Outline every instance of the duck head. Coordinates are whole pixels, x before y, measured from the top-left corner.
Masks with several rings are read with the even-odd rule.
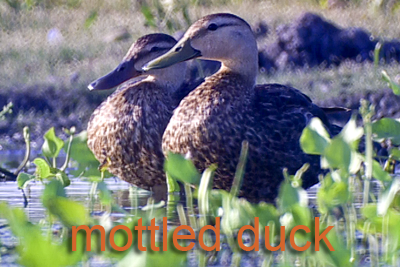
[[[167,67],[180,62],[194,58],[198,58],[221,61],[221,69],[228,69],[234,72],[239,73],[255,81],[258,67],[258,56],[256,40],[249,24],[244,20],[236,15],[225,13],[219,13],[206,16],[194,23],[186,32],[181,40],[171,49],[165,54],[160,57],[153,60],[146,64],[142,69],[145,71]]]
[[[88,87],[91,90],[99,90],[110,89],[121,84],[126,81],[139,76],[152,76],[155,82],[161,83],[165,85],[177,88],[183,83],[186,72],[186,64],[179,64],[164,70],[156,70],[145,73],[142,69],[143,66],[150,61],[160,56],[172,48],[176,44],[176,40],[172,37],[166,34],[161,34],[159,33],[146,35],[138,39],[131,47],[117,68],[111,72],[89,84]]]

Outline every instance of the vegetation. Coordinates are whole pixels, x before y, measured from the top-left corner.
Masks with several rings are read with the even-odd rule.
[[[400,121],[387,118],[371,122],[374,108],[364,101],[360,110],[363,121],[363,127],[357,125],[354,115],[338,136],[330,138],[319,119],[314,119],[304,131],[300,141],[305,153],[321,155],[321,165],[328,171],[320,179],[321,183],[315,199],[309,198],[301,185],[301,177],[308,165],[303,166],[294,176],[285,174],[285,179],[280,186],[277,203],[252,203],[237,197],[246,162],[247,144],[243,142],[242,153],[231,191],[211,190],[214,165],[199,175],[191,162],[179,155],[170,154],[164,168],[172,184],[183,183],[186,194],[186,206],[174,203],[176,195],[170,194],[170,203],[155,203],[150,197],[147,206],[139,208],[134,194],[130,194],[134,208],[130,213],[115,203],[105,181],[109,174],[104,170],[97,170],[98,163],[86,146],[86,132],[77,133],[74,128],[64,130],[65,140],[57,136],[53,127],[45,135],[40,157],[34,158],[35,172],[23,172],[31,151],[29,129],[25,128],[23,134],[27,146],[25,158],[16,171],[18,188],[25,189],[30,182],[43,183],[44,189],[41,200],[47,214],[45,223],[37,224],[29,221],[23,210],[12,207],[6,203],[0,203],[0,217],[7,220],[7,226],[19,240],[15,248],[0,247],[0,257],[15,252],[19,255],[18,262],[25,266],[68,266],[88,263],[94,257],[100,256],[120,266],[186,266],[194,254],[199,267],[226,261],[233,266],[238,266],[247,259],[261,261],[263,266],[358,266],[367,256],[371,266],[398,266],[400,245],[400,230],[397,224],[400,218],[399,176],[395,174],[396,163],[400,160]],[[0,5],[0,23],[3,37],[0,47],[0,77],[2,89],[10,94],[23,89],[20,85],[57,84],[57,88],[84,88],[91,80],[102,75],[115,65],[132,42],[124,38],[110,43],[102,37],[120,27],[126,27],[134,39],[152,31],[174,32],[185,28],[195,19],[205,14],[229,10],[254,23],[262,19],[273,27],[290,20],[305,10],[317,11],[343,26],[363,26],[377,36],[383,32],[390,38],[399,37],[397,9],[397,1],[371,1],[379,10],[371,10],[365,1],[345,1],[351,8],[336,10],[327,7],[329,1],[216,1],[166,1],[148,0],[133,4],[129,1],[31,0],[1,0]],[[202,227],[215,224],[220,216],[222,250],[207,252],[198,245],[190,252],[181,252],[171,249],[165,252],[140,252],[132,248],[121,252],[108,247],[104,253],[97,248],[99,236],[93,235],[92,252],[85,251],[85,237],[81,231],[77,238],[78,250],[72,253],[72,227],[82,225],[102,225],[109,232],[113,226],[126,226],[133,230],[142,217],[142,224],[149,226],[153,217],[160,226],[164,217],[170,217],[176,210],[180,225],[188,225],[194,229],[197,237]],[[376,90],[386,83],[396,94],[400,94],[400,85],[392,76],[398,69],[397,65],[380,66],[377,61],[373,64],[343,64],[337,68],[296,70],[260,77],[261,83],[265,80],[293,84],[315,98],[322,99],[327,96],[321,85],[328,84],[333,90],[328,96],[339,94],[344,86],[349,91]],[[92,182],[89,207],[68,197],[65,188],[71,184],[70,177],[84,177]],[[335,251],[331,253],[326,246],[314,252],[315,242],[314,217],[320,217],[320,232],[329,226],[335,226],[326,236]],[[238,246],[238,231],[245,225],[261,228],[259,238],[249,231],[242,237],[244,244],[250,247],[256,242],[260,242],[261,250],[247,252]],[[295,243],[300,247],[311,241],[313,249],[297,252],[289,248],[290,231],[297,225],[307,226],[312,232],[298,231],[294,236]],[[262,248],[265,241],[276,247],[283,238],[288,241],[287,250],[272,252]],[[389,157],[383,157],[374,154],[372,141],[383,143],[388,147]],[[128,239],[120,230],[114,237],[116,246],[122,247]],[[203,242],[208,246],[214,245],[216,237],[206,230]],[[0,112],[0,120],[11,111],[11,103]],[[133,247],[138,247],[138,234],[133,234]],[[117,220],[109,214],[117,212],[125,215]],[[365,151],[359,151],[359,142],[365,142]],[[97,198],[102,207],[95,209],[94,203]],[[379,191],[371,190],[373,184],[379,185]],[[266,225],[270,229],[268,239],[264,230]],[[284,236],[280,232],[281,226],[285,226]],[[172,233],[175,229],[170,226],[167,232]],[[259,45],[267,45],[269,40],[265,40]],[[310,208],[312,202],[317,209]]]
[[[330,138],[321,121],[315,117],[305,129],[300,139],[301,146],[306,153],[321,155],[321,165],[329,172],[320,177],[321,185],[317,190],[317,211],[309,207],[310,200],[302,187],[301,176],[308,166],[304,166],[293,176],[284,173],[285,179],[280,186],[276,205],[262,202],[254,204],[237,197],[246,162],[247,142],[243,143],[242,151],[231,191],[212,190],[212,179],[216,166],[211,166],[200,175],[191,162],[178,155],[170,154],[165,166],[169,178],[185,184],[187,213],[181,204],[171,207],[177,210],[181,225],[189,225],[198,236],[201,228],[207,225],[214,225],[219,216],[223,244],[227,244],[232,252],[231,266],[239,266],[242,258],[251,255],[263,261],[262,266],[292,266],[297,263],[303,266],[357,266],[363,257],[370,256],[372,267],[382,264],[397,265],[400,246],[400,231],[396,223],[400,218],[399,177],[394,174],[395,162],[400,161],[400,150],[396,148],[400,143],[400,121],[386,118],[371,122],[374,108],[364,101],[360,110],[364,127],[357,126],[355,114],[337,136]],[[161,226],[162,218],[167,216],[170,205],[154,205],[151,197],[147,206],[140,210],[136,209],[132,215],[114,203],[104,180],[104,170],[97,171],[95,159],[87,147],[85,132],[75,135],[74,128],[66,131],[69,136],[67,143],[56,136],[52,127],[44,136],[42,151],[43,158],[36,158],[33,162],[36,166],[35,174],[19,173],[17,183],[20,188],[25,188],[28,183],[38,180],[44,184],[42,203],[48,214],[47,224],[41,226],[30,223],[22,210],[10,207],[5,203],[0,203],[0,217],[7,219],[11,232],[20,239],[16,249],[19,255],[19,263],[25,266],[68,266],[87,261],[96,254],[111,259],[121,266],[170,266],[172,261],[177,267],[187,264],[189,253],[195,253],[199,266],[205,266],[209,263],[218,261],[224,252],[207,252],[198,246],[191,252],[182,252],[171,249],[166,252],[139,252],[133,248],[120,252],[108,247],[104,253],[95,247],[100,238],[93,235],[92,252],[85,251],[85,237],[82,231],[76,236],[77,251],[71,252],[71,230],[73,226],[88,225],[101,225],[110,231],[114,225],[127,226],[130,230],[139,225],[141,217],[143,225],[149,225],[153,218]],[[309,250],[299,252],[288,248],[284,251],[272,252],[266,249],[246,252],[238,245],[240,240],[249,249],[261,240],[261,247],[266,242],[276,247],[282,238],[288,240],[291,230],[300,224],[311,229],[311,233],[297,232],[294,236],[294,243],[301,247],[309,242],[316,248],[314,222],[316,217],[320,218],[320,235],[329,225],[334,227],[325,236],[335,251],[330,251],[324,245],[319,251]],[[74,159],[75,170],[69,173],[75,176],[83,175],[93,181],[92,200],[97,194],[103,206],[103,216],[99,219],[92,215],[93,207],[89,210],[82,204],[68,198],[64,189],[71,183],[65,171],[70,158]],[[388,157],[377,157],[373,154],[372,141],[391,143]],[[260,228],[260,235],[238,235],[239,229],[247,225]],[[115,244],[122,248],[128,240],[121,230],[114,237]],[[205,231],[203,242],[210,248],[216,241],[216,236]],[[57,159],[62,149],[66,152],[66,161],[58,168]],[[110,212],[122,212],[125,216],[116,222],[111,219]],[[359,152],[358,147],[362,136],[365,141],[365,152]],[[133,233],[133,247],[138,247],[139,235]],[[54,224],[62,225],[62,229],[54,234],[51,229]],[[378,183],[380,189],[377,193],[370,189],[372,183]],[[26,130],[25,137],[29,148],[29,131]],[[193,204],[193,195],[197,200],[197,209]],[[393,82],[393,90],[400,86]],[[267,236],[264,229],[267,225],[269,230]],[[280,233],[281,226],[285,226],[285,231]],[[168,235],[172,239],[173,228]],[[356,210],[356,205],[362,206]]]

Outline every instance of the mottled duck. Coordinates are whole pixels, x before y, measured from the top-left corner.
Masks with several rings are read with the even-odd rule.
[[[240,195],[252,201],[264,200],[273,201],[277,195],[277,189],[283,179],[282,171],[286,167],[292,175],[305,163],[310,163],[310,168],[303,177],[303,186],[308,187],[318,182],[317,176],[321,171],[319,165],[319,157],[305,154],[300,147],[299,141],[302,131],[313,117],[319,117],[329,129],[330,125],[322,109],[312,103],[308,97],[294,88],[277,84],[267,84],[255,86],[258,69],[257,44],[249,24],[241,18],[231,14],[213,14],[204,17],[193,24],[178,43],[164,55],[148,63],[143,69],[147,71],[165,67],[193,58],[209,59],[221,62],[221,67],[217,73],[209,77],[180,102],[171,119],[163,135],[162,146],[164,153],[171,151],[189,156],[200,171],[215,163],[218,165],[214,180],[214,188],[230,189],[239,157],[242,141],[246,139],[249,143],[248,161]]]
[[[182,95],[178,88],[182,87],[186,70],[186,63],[175,65],[165,69],[151,71],[144,73],[141,69],[144,64],[168,51],[176,44],[176,40],[167,34],[151,34],[139,38],[131,47],[121,63],[115,70],[93,82],[88,86],[90,90],[110,89],[126,81],[95,110],[88,124],[88,146],[102,165],[107,165],[110,172],[123,180],[145,189],[153,189],[158,185],[165,186],[165,175],[163,169],[164,158],[161,148],[162,135],[172,115],[172,111],[177,105]],[[139,81],[133,77],[140,77]]]

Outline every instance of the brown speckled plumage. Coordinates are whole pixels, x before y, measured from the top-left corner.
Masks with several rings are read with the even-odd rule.
[[[155,184],[165,183],[163,167],[163,155],[161,149],[161,141],[162,135],[172,114],[173,107],[171,97],[165,89],[160,87],[149,81],[142,81],[132,85],[129,83],[125,85],[113,94],[95,110],[90,120],[88,127],[88,146],[94,153],[99,162],[103,163],[107,157],[110,159],[109,171],[120,178],[142,188],[148,189]]]
[[[309,98],[296,89],[276,84],[269,84],[254,86],[255,77],[257,72],[257,50],[248,24],[236,16],[228,14],[214,14],[201,19],[189,28],[182,40],[165,55],[154,61],[158,63],[172,51],[176,51],[179,45],[189,45],[206,59],[219,60],[222,64],[221,69],[190,93],[180,104],[175,111],[164,133],[162,146],[164,153],[168,151],[188,155],[200,171],[216,163],[218,168],[214,177],[214,187],[229,190],[231,186],[238,161],[242,141],[246,139],[249,143],[248,161],[240,195],[252,201],[266,200],[273,201],[277,195],[277,189],[283,179],[282,170],[286,167],[292,174],[305,163],[310,163],[311,167],[303,179],[303,186],[308,187],[318,182],[317,175],[320,171],[319,164],[319,157],[308,155],[302,152],[299,141],[302,131],[312,117],[318,116],[329,128],[329,124],[323,111],[311,102]],[[225,35],[231,38],[224,44]],[[232,38],[237,38],[240,42],[235,42]],[[151,69],[152,61],[147,67]],[[242,43],[251,42],[248,46]],[[180,49],[188,51],[187,47]]]
[[[319,171],[319,157],[303,154],[299,144],[299,139],[303,129],[313,117],[317,116],[328,124],[323,112],[301,93],[295,89],[277,84],[258,85],[255,90],[248,90],[247,86],[242,86],[241,76],[234,73],[220,73],[209,78],[181,101],[165,131],[163,138],[163,150],[189,155],[198,169],[203,170],[212,164],[217,162],[218,168],[214,177],[214,187],[229,190],[231,186],[238,161],[242,141],[246,139],[249,143],[249,151],[247,167],[241,191],[241,195],[251,200],[264,200],[271,201],[276,197],[277,187],[282,181],[282,171],[285,166],[292,174],[307,162],[311,164],[311,169],[305,174],[303,186],[308,187],[318,182],[317,175]]]
[[[161,148],[162,135],[168,123],[173,111],[180,99],[175,99],[177,87],[181,86],[185,75],[185,66],[181,65],[176,68],[172,67],[164,70],[157,70],[147,73],[147,77],[140,81],[129,81],[121,86],[96,109],[90,119],[88,126],[88,145],[101,164],[105,164],[109,158],[108,170],[115,175],[124,180],[145,189],[149,189],[156,185],[165,184],[165,175],[163,169],[164,157]],[[110,84],[115,84],[115,75],[119,76],[118,71],[122,66],[126,67],[133,62],[135,76],[142,75],[136,72],[143,64],[160,55],[172,47],[176,42],[172,37],[162,34],[152,34],[140,38],[131,48],[121,65],[112,73],[113,77],[105,81],[103,77],[88,86],[92,88],[98,86],[104,89]]]

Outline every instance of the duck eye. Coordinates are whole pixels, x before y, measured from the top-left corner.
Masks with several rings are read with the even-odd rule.
[[[215,31],[218,27],[219,26],[214,23],[211,23],[208,27],[207,29],[211,31]]]
[[[178,51],[182,50],[182,46],[180,46],[176,48],[175,51],[176,52],[180,52]]]
[[[160,48],[156,46],[155,46],[151,48],[150,51],[151,52],[155,52],[159,50],[160,50]]]

